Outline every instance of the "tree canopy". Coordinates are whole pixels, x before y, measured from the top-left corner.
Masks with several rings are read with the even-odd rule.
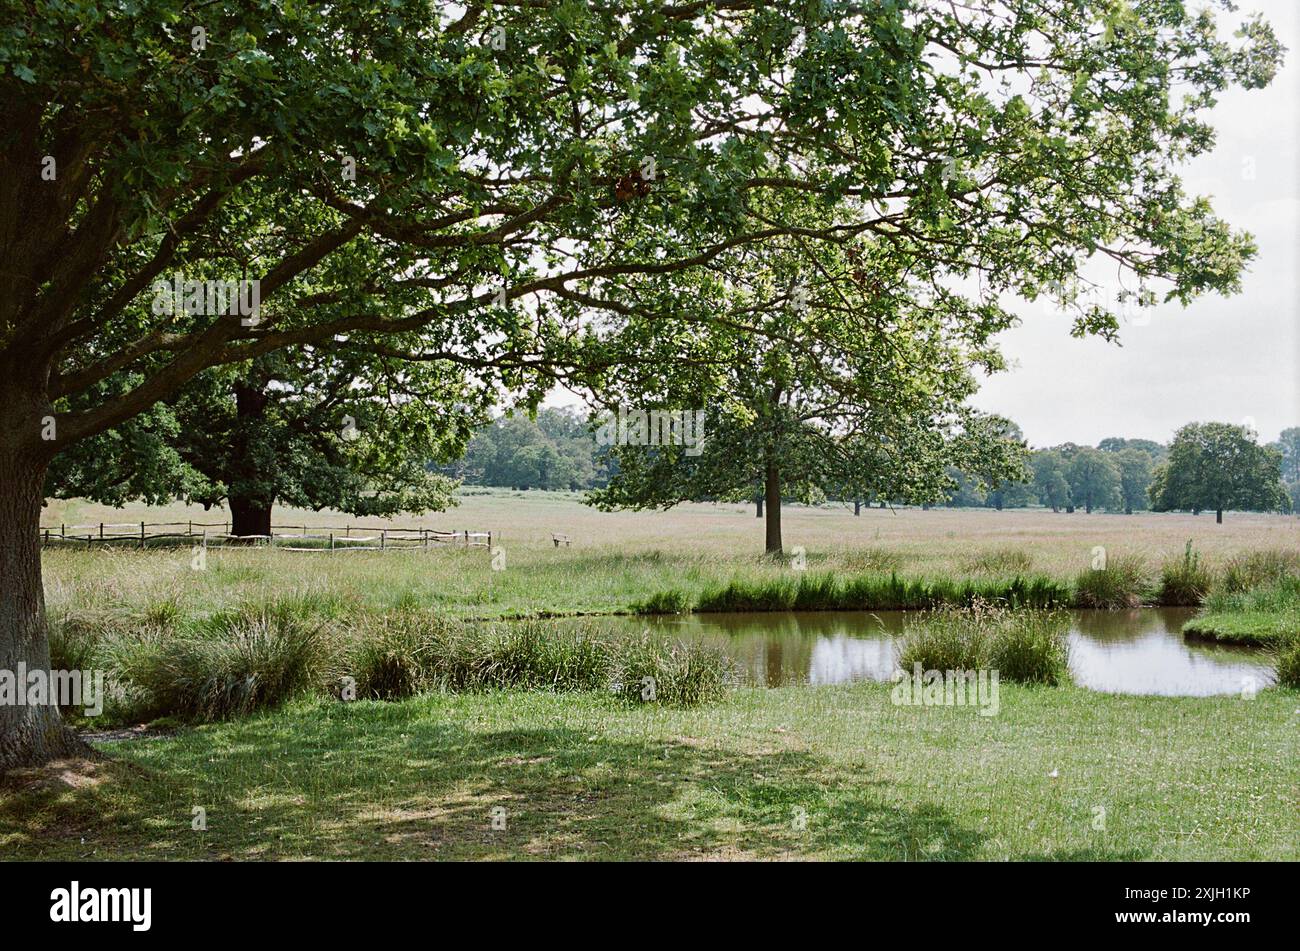
[[[1280,478],[1282,456],[1276,449],[1258,445],[1256,434],[1245,426],[1223,423],[1189,423],[1177,432],[1170,449],[1168,461],[1157,469],[1151,491],[1154,510],[1216,511],[1216,521],[1221,522],[1224,510],[1289,511],[1290,498]]]
[[[716,273],[772,242],[801,243],[811,258],[859,242],[876,315],[921,300],[958,334],[985,334],[1012,320],[1002,300],[1051,294],[1075,309],[1074,333],[1117,334],[1116,306],[1076,304],[1090,258],[1116,265],[1139,305],[1234,290],[1255,245],[1183,188],[1175,168],[1214,143],[1204,114],[1227,85],[1261,86],[1274,76],[1281,50],[1268,25],[1250,18],[1233,38],[1221,37],[1213,13],[1170,0],[1091,0],[1048,7],[1037,0],[1003,0],[995,4],[806,2],[787,8],[753,0],[595,5],[549,0],[440,7],[421,0],[183,4],[178,0],[10,1],[0,20],[0,453],[0,584],[13,595],[0,606],[0,663],[48,665],[36,532],[47,466],[60,451],[154,410],[210,367],[245,364],[283,348],[340,345],[375,357],[464,368],[485,386],[535,401],[546,383],[578,369],[598,376],[651,338],[675,363],[693,353],[675,339],[695,327],[746,329],[744,308]],[[0,710],[0,768],[61,752],[56,710]],[[186,292],[182,306],[159,306],[158,283],[221,282],[239,294]]]

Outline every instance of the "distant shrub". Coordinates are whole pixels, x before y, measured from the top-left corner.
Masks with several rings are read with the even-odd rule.
[[[1160,604],[1168,606],[1198,606],[1205,600],[1213,585],[1213,577],[1209,569],[1202,565],[1199,553],[1194,550],[1193,543],[1189,539],[1181,558],[1167,560],[1162,567],[1158,600]]]
[[[1118,609],[1139,607],[1149,598],[1151,583],[1145,561],[1138,555],[1119,555],[1109,558],[1104,568],[1086,570],[1076,578],[1076,604],[1084,608]]]

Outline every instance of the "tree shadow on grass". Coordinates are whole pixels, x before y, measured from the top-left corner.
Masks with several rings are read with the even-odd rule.
[[[166,740],[114,744],[106,748],[117,760],[94,767],[91,781],[64,774],[0,786],[0,850],[16,858],[95,857],[253,859],[261,858],[490,859],[565,858],[622,859],[758,858],[959,859],[977,857],[984,838],[933,805],[899,806],[881,779],[801,751],[746,752],[685,741],[595,735],[566,726],[544,729],[473,730],[442,719],[417,705],[342,704],[197,730]],[[193,828],[195,807],[202,808],[207,830]]]

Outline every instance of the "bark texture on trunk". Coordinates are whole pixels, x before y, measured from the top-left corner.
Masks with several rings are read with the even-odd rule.
[[[39,527],[46,462],[42,454],[13,448],[13,444],[0,446],[0,669],[17,675],[20,663],[26,671],[51,669],[41,573]],[[92,752],[62,721],[56,704],[47,703],[38,705],[0,704],[0,774],[17,767],[37,766],[54,759]],[[27,684],[16,684],[21,691]],[[14,435],[0,432],[0,437]]]
[[[763,518],[764,514],[764,499],[761,494],[757,497],[756,504],[756,518]]]
[[[1223,511],[1221,508],[1216,511],[1216,524],[1222,524],[1223,518]]]
[[[775,457],[769,456],[765,468],[765,506],[766,510],[765,533],[765,550],[770,555],[781,555],[782,549],[780,472]]]
[[[854,516],[860,516],[861,506],[861,500],[855,500],[854,505]]]

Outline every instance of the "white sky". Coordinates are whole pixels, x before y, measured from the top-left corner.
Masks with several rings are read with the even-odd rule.
[[[973,403],[982,409],[1006,415],[1020,424],[1031,445],[1094,444],[1108,436],[1141,437],[1167,442],[1178,425],[1191,421],[1253,422],[1264,442],[1276,439],[1281,429],[1300,424],[1300,288],[1297,281],[1300,250],[1300,5],[1294,0],[1245,0],[1242,11],[1262,11],[1287,49],[1285,64],[1270,86],[1262,90],[1225,92],[1210,116],[1217,133],[1216,148],[1187,167],[1183,177],[1187,193],[1211,195],[1217,215],[1254,235],[1260,252],[1242,282],[1242,293],[1233,297],[1205,296],[1185,308],[1175,303],[1151,309],[1149,323],[1123,327],[1120,345],[1070,338],[1067,317],[1054,315],[1045,302],[1019,304],[1023,324],[998,338],[1013,368],[986,381]]]
[[[1070,442],[1093,445],[1111,435],[1168,441],[1177,427],[1191,421],[1250,422],[1264,441],[1273,441],[1284,427],[1300,425],[1300,127],[1300,4],[1293,0],[1245,0],[1241,12],[1262,11],[1287,50],[1285,63],[1271,85],[1262,90],[1225,92],[1211,114],[1217,145],[1186,168],[1183,177],[1186,192],[1211,196],[1217,215],[1254,235],[1260,250],[1235,297],[1202,297],[1186,308],[1174,303],[1144,311],[1144,323],[1123,326],[1120,344],[1070,338],[1070,320],[1044,301],[1014,305],[1023,323],[998,338],[1012,368],[985,380],[973,405],[1015,419],[1033,447]],[[556,391],[546,402],[550,405],[576,405],[574,394]]]

